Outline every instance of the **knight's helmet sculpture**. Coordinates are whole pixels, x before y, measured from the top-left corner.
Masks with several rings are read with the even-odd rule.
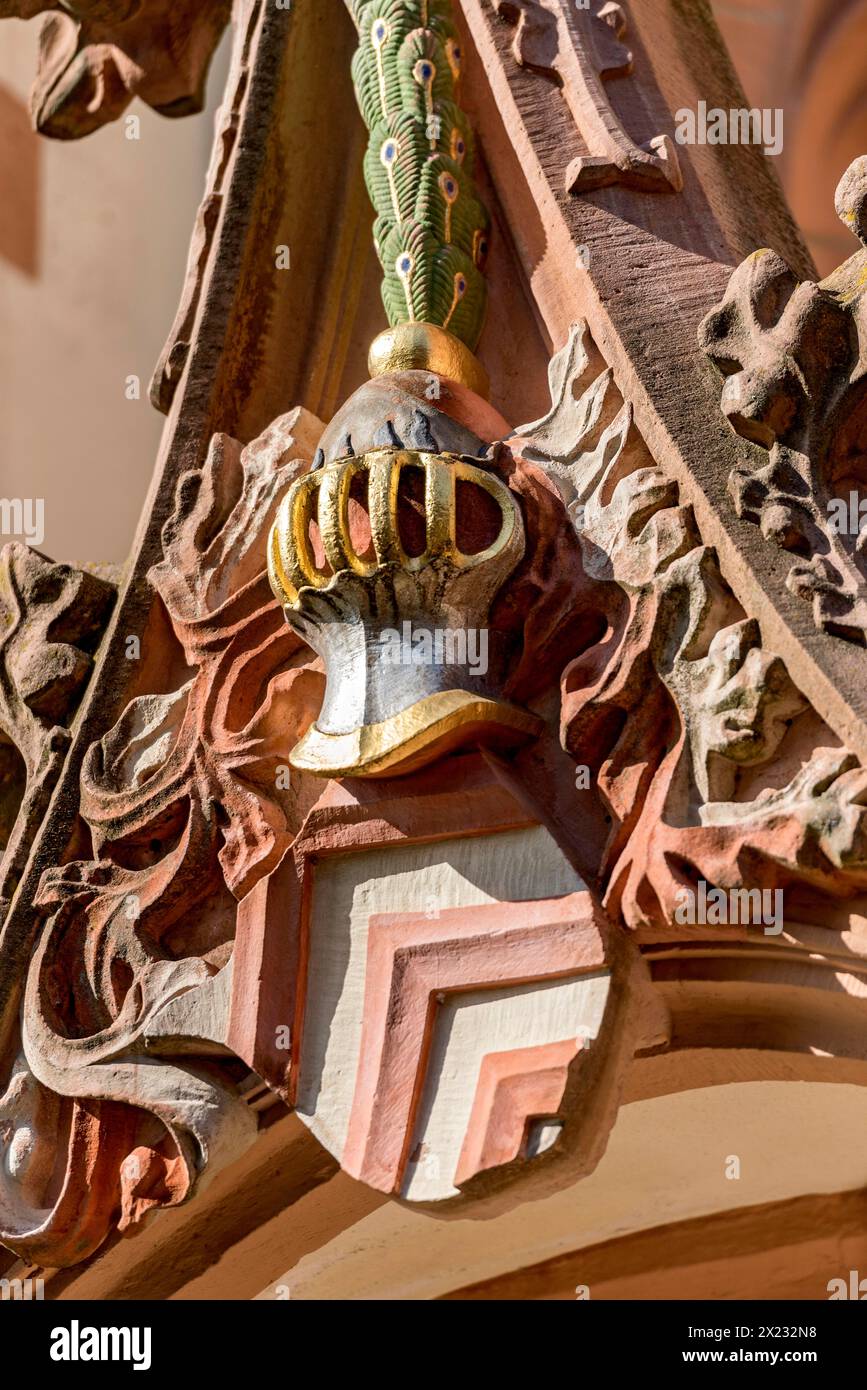
[[[268,573],[289,622],[324,660],[328,684],[322,711],[290,756],[294,766],[325,776],[378,776],[409,771],[459,745],[481,741],[504,749],[531,737],[539,721],[501,695],[508,668],[509,634],[491,627],[491,611],[503,586],[525,556],[526,543],[520,507],[492,462],[492,440],[502,423],[486,404],[486,373],[473,354],[485,317],[489,219],[474,184],[472,131],[458,103],[462,55],[449,0],[412,0],[408,3],[350,0],[360,42],[351,70],[359,103],[370,137],[364,172],[375,210],[374,240],[384,274],[382,296],[390,326],[370,347],[371,380],[346,403],[321,440],[314,473],[297,482],[282,503],[270,540]]]

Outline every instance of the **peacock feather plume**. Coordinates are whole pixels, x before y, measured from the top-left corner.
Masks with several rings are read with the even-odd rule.
[[[489,220],[473,184],[473,140],[469,122],[456,103],[462,56],[449,0],[345,0],[359,33],[359,45],[351,69],[359,105],[371,135],[365,161],[365,178],[377,215],[374,227],[375,246],[384,272],[383,299],[390,325],[419,322],[442,326],[474,350],[485,318],[486,289],[482,273],[487,253]]]

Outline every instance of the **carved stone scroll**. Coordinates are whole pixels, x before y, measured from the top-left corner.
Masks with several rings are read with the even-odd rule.
[[[259,1077],[349,1172],[387,1196],[461,1218],[552,1190],[595,1169],[608,1141],[635,1057],[684,1046],[647,960],[712,957],[761,973],[863,963],[867,873],[867,769],[807,687],[795,639],[780,658],[779,631],[736,579],[716,514],[685,474],[705,460],[686,448],[675,396],[708,366],[696,353],[694,319],[664,372],[632,370],[649,343],[643,317],[672,210],[629,192],[680,187],[674,152],[662,136],[642,151],[614,117],[600,80],[628,72],[619,7],[592,14],[548,0],[468,0],[467,10],[490,34],[517,20],[517,60],[560,81],[587,151],[572,168],[572,189],[622,188],[581,206],[562,197],[556,140],[540,154],[526,129],[521,148],[534,163],[533,228],[521,250],[540,319],[556,325],[575,288],[557,269],[585,216],[605,274],[577,276],[595,332],[579,322],[550,365],[551,409],[517,429],[483,401],[484,373],[441,324],[419,324],[412,289],[372,373],[325,426],[301,408],[261,429],[262,402],[286,390],[281,353],[309,327],[282,319],[261,262],[262,228],[241,235],[239,207],[283,147],[230,193],[237,165],[284,113],[277,98],[246,125],[258,67],[244,47],[193,255],[196,271],[154,393],[163,405],[178,390],[151,517],[122,602],[155,655],[91,701],[54,801],[62,804],[25,869],[14,907],[17,935],[1,938],[0,1238],[23,1257],[63,1267],[89,1257],[111,1233],[135,1231],[149,1214],[180,1203],[256,1138]],[[717,361],[756,369],[732,416],[750,440],[824,458],[819,416],[832,417],[838,457],[854,467],[862,451],[857,275],[801,292],[772,267],[720,308]],[[452,672],[432,667],[388,681],[379,663],[385,623],[488,633],[496,657],[488,694],[454,740],[418,711],[429,697],[467,695]],[[456,58],[447,0],[389,0],[388,13],[407,23],[402,59],[376,66],[376,16],[364,0],[350,0],[366,48],[356,84],[388,124],[390,85],[407,82],[414,138],[444,54]],[[702,314],[725,272],[715,228],[695,250],[687,223],[670,242],[672,302]],[[382,132],[376,196],[415,237],[427,219],[408,216],[436,149],[399,168],[413,186],[389,188],[388,131]],[[636,206],[646,281],[604,261],[621,201]],[[233,273],[214,288],[208,238],[233,215]],[[504,55],[486,106],[539,86]],[[362,756],[373,730],[395,718],[410,727],[384,761]],[[444,180],[424,209],[448,246],[453,188]],[[263,7],[259,79],[275,53],[276,13]],[[490,181],[516,198],[515,144]],[[745,915],[681,915],[684,904],[722,900]],[[67,635],[72,683],[92,636]],[[504,710],[522,734],[507,747],[493,735]],[[349,736],[351,757],[327,761],[328,736]],[[28,708],[48,710],[52,681],[35,683]],[[800,374],[790,364],[813,338],[820,345]],[[758,1045],[786,1051],[784,1023]],[[58,641],[66,613],[61,604],[44,635]],[[692,399],[693,440],[709,421]],[[861,229],[859,189],[843,206]],[[232,329],[241,345],[214,368]],[[118,667],[119,621],[106,643]],[[829,344],[839,376],[821,375]],[[486,55],[502,58],[502,31]]]
[[[11,544],[0,551],[0,954],[4,954],[0,999],[8,1000],[6,985],[10,972],[9,945],[1,930],[38,829],[44,819],[70,744],[69,725],[92,670],[94,653],[114,601],[114,586],[93,574],[54,562],[21,544]],[[41,1251],[40,1230],[46,1220],[36,1212],[56,1167],[56,1144],[64,1145],[64,1125],[69,1124],[65,1142],[81,1176],[63,1184],[56,1201],[50,1249],[62,1250],[70,1228],[87,1231],[94,1206],[87,1193],[98,1123],[93,1115],[80,1111],[62,1113],[61,1103],[37,1084],[20,1051],[20,1029],[11,1009],[0,1012],[0,1144],[4,1153],[0,1186],[0,1227],[4,1233],[30,1232],[35,1254]]]
[[[67,727],[92,669],[94,652],[115,596],[112,586],[93,574],[49,561],[39,553],[20,544],[10,544],[0,551],[0,803],[0,926],[19,878],[35,831],[44,816],[70,738]]]
[[[34,907],[46,916],[32,960],[18,964],[26,984],[22,1032],[11,1026],[4,1056],[5,1093],[0,1100],[0,1131],[14,1162],[3,1170],[0,1217],[3,1240],[24,1255],[64,1264],[84,1257],[106,1237],[120,1209],[119,1230],[130,1230],[154,1207],[183,1201],[204,1169],[217,1167],[253,1139],[257,1121],[234,1089],[238,1072],[220,1075],[212,1059],[225,1054],[236,903],[280,860],[305,806],[299,787],[279,774],[288,727],[309,719],[321,677],[309,671],[269,592],[263,567],[264,539],[282,488],[308,466],[321,427],[302,410],[284,418],[246,448],[224,436],[215,437],[205,465],[180,479],[175,512],[164,528],[163,557],[149,575],[173,634],[166,661],[178,674],[173,685],[132,697],[118,722],[91,748],[82,773],[81,816],[90,853],[46,871]],[[54,686],[45,679],[33,691],[47,702]]]

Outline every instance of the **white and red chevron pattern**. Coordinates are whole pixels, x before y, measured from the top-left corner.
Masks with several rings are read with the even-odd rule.
[[[345,786],[331,785],[311,812],[292,853],[250,906],[250,922],[268,925],[238,932],[230,1042],[292,1105],[348,1173],[384,1192],[457,1210],[529,1171],[544,1173],[560,1158],[582,1172],[596,1164],[613,1120],[622,1062],[631,1052],[618,939],[597,912],[582,882],[553,839],[477,758],[453,759],[447,785],[440,770],[363,789],[363,801]],[[291,1027],[291,1053],[278,1050],[273,1038]]]

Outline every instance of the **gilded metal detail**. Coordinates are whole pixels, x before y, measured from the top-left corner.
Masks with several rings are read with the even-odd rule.
[[[514,496],[496,474],[458,456],[383,449],[343,460],[299,478],[282,501],[269,539],[269,577],[289,622],[323,658],[327,681],[325,699],[317,721],[289,756],[294,766],[325,776],[376,776],[409,771],[464,742],[512,744],[538,732],[538,720],[498,697],[507,661],[505,638],[489,627],[490,608],[496,595],[525,554],[523,519]],[[459,505],[472,506],[473,488],[488,493],[500,511],[500,527],[493,541],[468,554],[458,544],[458,484],[469,485]],[[408,554],[402,535],[402,476],[408,467],[423,473],[424,548],[417,554]],[[353,535],[352,498],[369,519],[370,541],[362,553]],[[474,643],[485,660],[467,661]],[[416,660],[420,645],[428,655]]]

